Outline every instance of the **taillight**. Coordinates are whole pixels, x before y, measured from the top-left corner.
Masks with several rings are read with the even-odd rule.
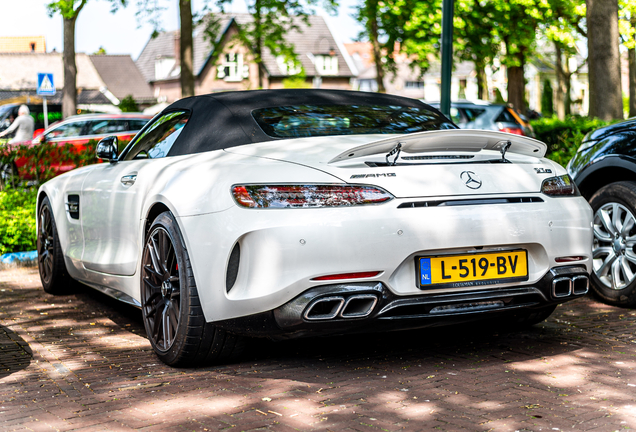
[[[519,135],[525,135],[523,129],[519,128],[512,128],[505,127],[498,129],[502,132],[504,132]]]
[[[546,195],[555,197],[572,196],[580,196],[578,189],[570,176],[566,174],[561,176],[548,178],[542,181],[541,192]]]
[[[239,206],[250,208],[306,208],[351,206],[382,203],[390,200],[394,197],[387,192],[377,187],[363,186],[305,185],[237,185],[232,188],[232,195]]]

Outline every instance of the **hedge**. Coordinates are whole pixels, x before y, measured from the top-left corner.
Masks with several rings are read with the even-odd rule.
[[[546,157],[564,166],[565,166],[575,154],[582,141],[583,137],[589,132],[609,124],[609,123],[595,118],[593,119],[585,117],[572,116],[564,120],[560,120],[555,117],[538,119],[530,122],[535,131],[536,139],[545,142],[548,146]]]

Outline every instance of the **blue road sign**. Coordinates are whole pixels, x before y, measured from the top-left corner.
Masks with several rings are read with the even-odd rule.
[[[38,73],[37,84],[37,94],[44,96],[52,96],[56,94],[56,90],[55,87],[52,73]]]

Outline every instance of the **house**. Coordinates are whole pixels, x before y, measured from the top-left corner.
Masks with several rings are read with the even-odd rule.
[[[5,53],[28,53],[26,52],[42,53],[46,52],[45,36],[2,36],[0,39],[0,52]]]
[[[386,72],[384,80],[384,85],[387,93],[429,101],[439,101],[441,97],[441,63],[433,57],[429,60],[430,65],[424,74],[420,74],[420,69],[412,63],[407,55],[395,52],[396,74]],[[377,75],[372,53],[372,45],[368,42],[345,43],[345,47],[352,58],[359,72],[353,88],[362,91],[378,91],[377,79]],[[451,89],[451,99],[477,99],[477,80],[473,65],[468,62],[455,63],[452,76]]]
[[[148,84],[132,59],[130,55],[90,55],[89,57],[99,75],[103,81],[105,86],[112,95],[120,101],[128,96],[132,96],[136,103],[141,108],[155,104],[157,100],[153,93],[152,87]]]
[[[47,97],[47,101],[54,104],[58,104],[62,102],[63,78],[63,62],[61,53],[51,52],[53,53],[0,53],[0,104],[34,102],[42,99],[37,94],[37,79],[38,73],[53,73],[53,82],[57,91],[55,95]],[[78,108],[94,111],[101,111],[113,108],[114,98],[108,91],[104,82],[95,68],[88,55],[79,53],[76,57],[77,72]]]
[[[254,55],[250,47],[243,45],[237,38],[240,26],[247,25],[253,18],[248,14],[215,14],[214,18],[219,20],[219,31],[213,42],[206,35],[204,23],[193,30],[193,72],[195,76],[195,94],[202,94],[220,91],[258,89],[258,66],[254,61]],[[308,84],[314,87],[340,89],[351,89],[351,84],[358,72],[343,46],[336,40],[322,17],[313,15],[308,17],[309,25],[297,17],[293,18],[299,30],[290,31],[285,39],[292,42]],[[146,80],[154,89],[154,95],[162,101],[171,102],[181,98],[179,48],[179,31],[163,32],[150,40],[136,61],[137,66]],[[263,88],[281,88],[285,86],[284,80],[299,73],[300,69],[289,64],[282,58],[274,56],[268,49],[264,49],[262,66]]]

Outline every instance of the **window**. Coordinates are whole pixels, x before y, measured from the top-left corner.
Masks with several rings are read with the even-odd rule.
[[[425,83],[422,81],[406,81],[405,84],[405,89],[410,89],[414,90],[415,89],[424,89]]]
[[[217,68],[217,78],[229,82],[238,82],[249,77],[249,65],[244,64],[243,55],[240,53],[228,53],[223,56],[223,61]]]
[[[520,124],[519,123],[515,118],[509,111],[508,108],[504,107],[502,111],[498,117],[496,118],[495,122],[504,122],[509,123]]]
[[[394,134],[454,128],[455,126],[447,122],[445,118],[423,107],[366,105],[301,105],[266,108],[254,110],[251,114],[266,134],[272,137],[283,138],[318,136],[365,134]]]
[[[182,131],[187,122],[189,117],[189,113],[182,111],[176,111],[164,115],[155,121],[150,127],[143,131],[143,133],[136,141],[131,149],[127,153],[122,156],[122,160],[141,159],[153,159],[166,157],[178,137]]]
[[[464,113],[466,117],[468,122],[472,122],[487,111],[485,109],[475,108],[464,108]]]
[[[95,121],[91,121],[88,128],[87,135],[101,135],[108,134],[125,131],[127,127],[126,121],[121,120],[99,120]]]
[[[76,137],[82,135],[82,131],[84,127],[87,123],[86,121],[76,121],[63,124],[49,132],[46,136],[46,140],[61,138]]]
[[[322,55],[315,55],[314,58],[314,63],[316,70],[319,75],[338,75],[338,59],[336,56]]]
[[[169,77],[175,66],[176,62],[175,58],[171,57],[161,57],[155,60],[155,79],[157,80],[169,78]]]
[[[276,60],[280,72],[287,75],[296,75],[302,73],[302,67],[299,62],[296,62],[292,60],[286,60],[284,56],[277,56]]]

